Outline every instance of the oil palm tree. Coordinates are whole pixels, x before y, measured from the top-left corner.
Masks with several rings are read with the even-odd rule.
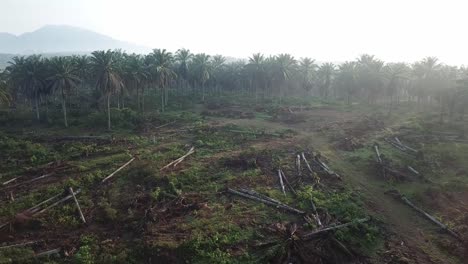
[[[220,55],[216,55],[212,57],[211,63],[212,71],[212,75],[211,82],[215,92],[219,94],[220,92],[220,82],[221,76],[222,76],[225,69],[226,64],[225,66],[226,59],[224,56]]]
[[[346,99],[347,104],[350,105],[352,96],[358,92],[358,87],[356,82],[357,74],[357,63],[353,61],[351,62],[346,62],[339,65],[336,75],[335,86],[337,91],[343,93],[342,97]]]
[[[315,64],[315,60],[305,57],[307,58],[303,58],[299,61],[299,65],[298,69],[299,73],[301,76],[301,80],[300,80],[302,88],[307,91],[308,91],[312,90],[315,72],[317,68],[317,65]]]
[[[333,76],[335,69],[335,65],[332,63],[326,62],[328,63],[323,63],[319,68],[317,72],[318,78],[318,84],[319,92],[320,96],[324,98],[328,97],[332,81]]]
[[[177,71],[178,78],[181,84],[185,87],[187,86],[189,78],[189,70],[188,66],[190,62],[193,57],[193,54],[187,49],[178,49],[175,55],[175,60],[176,60],[178,64]]]
[[[49,62],[50,68],[50,72],[51,76],[46,79],[48,82],[52,90],[60,94],[65,127],[68,127],[67,114],[66,104],[67,98],[71,89],[77,87],[81,80],[78,76],[78,70],[72,59],[69,57],[53,57]]]
[[[96,88],[99,89],[106,98],[107,103],[108,125],[108,129],[111,130],[111,122],[110,103],[111,95],[120,89],[124,85],[120,75],[119,76],[117,67],[119,66],[117,61],[115,52],[110,50],[105,51],[96,51],[92,52],[91,63],[93,71],[96,77]]]
[[[134,54],[126,55],[124,67],[124,79],[127,87],[132,90],[136,92],[137,100],[137,107],[140,112],[142,110],[141,95],[143,91],[143,85],[148,81],[149,73],[148,68],[145,66],[143,58],[141,55]]]
[[[295,70],[296,70],[297,62],[294,57],[289,54],[278,54],[280,55],[276,56],[274,66],[275,64],[275,79],[279,86],[280,104],[281,102],[285,92],[283,91],[287,88],[288,82],[292,76]]]
[[[364,89],[367,94],[367,102],[371,103],[375,102],[377,97],[383,92],[383,74],[382,69],[384,64],[382,60],[377,59],[372,55],[364,54],[359,57],[357,61],[357,71],[358,69],[357,81],[358,85]]]
[[[246,66],[248,71],[251,78],[251,82],[254,83],[255,91],[255,99],[257,102],[258,98],[258,93],[259,89],[265,81],[266,76],[265,67],[265,58],[263,54],[259,53],[256,53],[249,57],[248,63]]]
[[[211,78],[212,69],[210,61],[210,56],[204,53],[200,53],[202,54],[196,54],[192,60],[193,66],[194,75],[197,81],[201,86],[202,90],[202,102],[205,102],[205,85],[207,81]]]
[[[7,72],[5,71],[1,72],[0,73],[0,105],[3,104],[9,104],[10,100],[10,96],[8,92],[7,79]]]
[[[167,87],[172,83],[170,82],[178,76],[172,68],[173,56],[171,52],[167,52],[166,49],[154,49],[152,53],[150,54],[153,58],[153,72],[156,78],[156,84],[161,90],[161,109],[164,113],[168,100]]]
[[[36,115],[37,120],[40,120],[40,115],[39,104],[40,96],[44,93],[45,81],[45,66],[40,55],[32,55],[26,58],[24,57],[13,57],[9,64],[10,64],[7,68],[11,75],[11,79],[14,86],[19,89],[20,93],[27,97],[29,99],[34,102],[35,109]]]

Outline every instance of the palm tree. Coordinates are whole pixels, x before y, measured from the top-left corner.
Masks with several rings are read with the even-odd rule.
[[[226,59],[224,56],[220,55],[216,55],[212,57],[211,65],[212,69],[212,76],[211,80],[213,85],[211,86],[214,88],[215,92],[220,92],[219,82],[222,74],[225,69],[225,65]]]
[[[335,65],[332,63],[323,63],[319,68],[317,73],[318,77],[319,85],[318,83],[319,92],[320,96],[325,98],[328,97],[329,92],[333,75],[335,70]]]
[[[265,81],[266,76],[265,67],[265,58],[263,54],[259,53],[255,53],[249,58],[249,62],[246,66],[248,71],[249,71],[253,84],[254,82],[255,90],[255,99],[257,102],[258,98],[258,91],[260,87]]]
[[[10,64],[7,68],[11,75],[12,82],[20,91],[23,94],[34,102],[37,120],[40,120],[39,102],[41,94],[44,94],[45,67],[43,63],[42,59],[40,55],[32,55],[26,58],[24,57],[13,57],[9,64]]]
[[[188,66],[193,56],[193,54],[187,49],[178,49],[175,55],[175,59],[178,63],[177,72],[177,74],[181,83],[183,83],[183,85],[186,89],[188,84],[189,76],[189,70]]]
[[[205,102],[205,85],[207,81],[211,78],[211,72],[212,70],[210,62],[210,56],[204,53],[200,53],[202,54],[196,54],[193,59],[192,61],[193,65],[193,69],[195,77],[199,84],[201,84],[202,90],[202,102]]]
[[[153,71],[156,77],[156,84],[161,90],[161,109],[163,113],[168,100],[168,95],[166,90],[174,78],[175,79],[177,75],[172,68],[173,57],[171,52],[167,52],[166,49],[154,49],[152,53],[149,55],[153,57]]]
[[[305,57],[307,58],[302,58],[299,62],[299,67],[298,69],[301,76],[301,85],[304,90],[308,91],[312,90],[313,84],[313,80],[315,72],[317,65],[315,64],[315,60]]]
[[[437,81],[439,78],[439,71],[442,66],[438,61],[437,57],[426,57],[420,61],[413,64],[413,74],[415,77],[415,83],[414,81],[415,89],[415,94],[417,97],[418,103],[421,103],[423,99],[427,99],[434,90],[438,89],[437,85]]]
[[[296,70],[297,62],[294,58],[294,57],[289,54],[279,54],[275,59],[275,78],[278,83],[279,87],[280,103],[281,103],[283,95],[284,95],[284,90],[294,71]]]
[[[337,91],[344,92],[343,96],[346,100],[346,101],[349,106],[351,103],[351,98],[357,91],[357,85],[356,80],[357,72],[356,68],[357,62],[346,62],[338,66],[338,69],[335,82]]]
[[[372,55],[363,54],[357,61],[357,68],[358,72],[357,79],[358,85],[364,89],[367,93],[367,102],[370,103],[374,102],[383,89],[383,76],[382,69],[384,64],[383,61],[377,59]]]
[[[8,92],[7,79],[7,72],[5,71],[1,72],[0,73],[0,104],[9,104],[10,100],[10,97]]]
[[[67,115],[66,104],[66,100],[71,89],[77,87],[81,80],[80,79],[77,74],[78,71],[74,63],[70,57],[55,57],[50,60],[50,72],[52,75],[46,79],[49,83],[52,90],[60,93],[62,104],[62,108],[64,119],[64,123],[65,127],[68,127]]]
[[[118,65],[115,57],[116,55],[114,51],[108,50],[106,51],[96,51],[92,52],[91,63],[93,71],[96,76],[96,88],[102,92],[106,98],[107,102],[108,126],[109,131],[111,128],[111,124],[110,101],[111,95],[121,88],[124,85],[121,78],[118,73],[117,70]]]
[[[148,80],[149,74],[148,70],[144,63],[143,57],[141,55],[131,54],[126,56],[124,67],[124,79],[127,87],[132,90],[136,92],[137,98],[137,107],[140,112],[142,110],[141,95],[143,91],[143,87],[144,83]]]

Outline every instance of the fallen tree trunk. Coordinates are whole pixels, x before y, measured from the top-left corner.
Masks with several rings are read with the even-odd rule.
[[[283,171],[281,169],[281,174],[286,184],[291,191],[296,197],[297,195],[297,193],[289,181],[286,177]]]
[[[191,147],[191,148],[186,154],[179,158],[171,162],[159,170],[161,171],[172,166],[173,167],[175,167],[187,157],[195,152],[194,149],[194,147]]]
[[[19,186],[34,182],[48,177],[54,175],[54,173],[48,173],[32,179],[30,180],[25,181],[20,183],[18,183],[14,185],[7,186],[2,189],[5,189],[14,188]]]
[[[253,200],[255,200],[268,205],[288,211],[294,213],[303,215],[306,212],[290,207],[291,206],[286,206],[282,204],[274,202],[270,200],[263,199],[256,196],[251,195],[241,192],[228,188],[228,192],[239,196]]]
[[[23,176],[18,176],[20,177],[16,177],[6,181],[2,183],[2,185],[6,185],[22,177]]]
[[[281,189],[284,195],[286,196],[285,187],[283,181],[281,170],[282,169],[278,169],[278,174],[279,180],[281,187]]]
[[[38,204],[37,204],[34,206],[24,211],[26,212],[35,213],[33,212],[37,211],[37,207],[38,208],[42,205],[57,198],[63,194],[64,193],[60,193],[56,195],[43,201]]]
[[[51,255],[60,253],[61,249],[62,248],[58,248],[50,250],[43,252],[39,253],[34,256],[37,258],[46,256],[50,256]]]
[[[69,194],[69,195],[46,207],[39,211],[33,213],[32,216],[37,216],[43,213],[49,209],[56,206],[61,203],[73,198],[73,195],[79,194],[82,191],[79,189],[72,194]]]
[[[374,145],[374,149],[376,154],[378,163],[381,164],[382,164],[382,160],[380,155],[380,151],[379,150],[378,145]]]
[[[296,168],[298,176],[301,177],[302,172],[301,167],[301,158],[299,154],[297,154],[296,159]]]
[[[102,180],[101,183],[103,183],[110,179],[111,178],[117,173],[121,170],[128,166],[129,164],[135,160],[135,158],[130,159],[127,163],[126,163],[116,170]]]
[[[408,169],[416,175],[420,176],[420,173],[412,167],[411,166],[407,166]]]
[[[332,226],[316,230],[305,234],[301,236],[301,239],[305,240],[309,240],[313,238],[314,236],[330,231],[346,227],[357,223],[361,223],[365,222],[369,220],[368,218],[363,218],[355,221],[343,224]]]
[[[21,243],[10,245],[0,247],[0,249],[4,249],[16,247],[21,247],[29,245],[38,243],[43,241],[44,240],[41,240],[37,241],[30,241],[22,243]]]
[[[76,206],[78,210],[79,211],[80,217],[83,223],[86,223],[86,221],[82,211],[79,203],[76,197],[72,187],[69,187],[69,191],[71,195],[72,195]]]
[[[395,142],[396,140],[397,144],[404,148],[413,152],[415,153],[419,152],[417,150],[406,145],[401,142],[398,138],[399,137],[395,137]]]
[[[306,164],[306,166],[311,173],[313,173],[313,171],[309,163],[306,158],[304,153],[301,153],[302,159],[303,159],[305,164]]]
[[[455,238],[460,241],[462,241],[461,237],[456,233],[449,228],[444,224],[440,222],[432,216],[416,206],[411,202],[404,196],[400,196],[401,199],[408,205],[412,208],[417,211],[428,219],[434,223],[442,229]]]
[[[316,156],[316,161],[319,165],[328,175],[337,177],[337,178],[341,179],[341,176],[335,172],[330,169],[326,164],[317,157]]]

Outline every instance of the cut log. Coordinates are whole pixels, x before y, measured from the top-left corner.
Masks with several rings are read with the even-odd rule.
[[[419,152],[417,150],[406,145],[401,142],[398,138],[399,137],[395,137],[395,142],[396,140],[397,144],[404,148],[413,152],[415,153]]]
[[[45,174],[35,178],[25,181],[12,185],[4,187],[3,189],[7,189],[14,188],[20,186],[37,181],[48,177],[54,175],[54,173],[48,173],[50,174]]]
[[[281,188],[282,191],[285,196],[286,196],[285,187],[283,182],[283,178],[281,173],[281,169],[278,169],[278,175]]]
[[[374,149],[376,154],[378,163],[381,164],[382,164],[382,161],[379,150],[378,145],[374,145]]]
[[[273,201],[260,198],[256,196],[251,195],[241,192],[228,188],[228,192],[239,196],[253,200],[255,200],[268,205],[278,208],[294,213],[303,215],[305,212],[291,207],[289,206],[285,206],[281,204],[273,202]]]
[[[126,163],[116,170],[102,180],[101,183],[103,183],[110,179],[111,178],[117,173],[126,167],[136,159],[134,158],[131,159]]]
[[[296,159],[296,166],[297,174],[300,178],[302,173],[301,166],[301,158],[299,154],[297,154]]]
[[[43,201],[38,204],[37,204],[34,206],[24,211],[27,212],[33,213],[37,211],[39,207],[57,198],[62,195],[64,194],[62,193],[60,193],[56,195]]]
[[[82,211],[79,203],[72,188],[73,187],[69,187],[69,191],[70,193],[73,197],[75,203],[80,215],[80,217],[83,223],[86,223],[86,221]]]
[[[33,216],[37,216],[43,213],[49,209],[56,206],[61,203],[73,198],[73,195],[71,194],[67,196],[48,206],[41,210],[34,213],[33,212]],[[79,189],[73,194],[76,195],[78,194],[82,191]]]
[[[283,171],[281,169],[281,174],[284,180],[284,181],[288,187],[295,196],[297,196],[297,193],[289,181],[286,177]]]
[[[309,172],[313,174],[314,173],[310,165],[305,156],[304,152],[302,152],[301,157],[302,155],[302,159],[303,159],[305,164],[306,164],[307,169],[308,167]]]
[[[59,254],[61,252],[61,248],[58,248],[50,250],[43,252],[39,253],[34,256],[37,258],[47,256],[53,255],[55,254]]]
[[[432,222],[436,224],[438,226],[443,230],[455,238],[460,241],[463,241],[461,237],[444,224],[439,221],[434,217],[424,211],[416,206],[411,202],[404,196],[400,196],[403,201],[412,208],[424,216]]]
[[[23,176],[18,176],[20,177],[16,177],[6,181],[2,183],[2,185],[6,185],[22,177]]]
[[[240,188],[239,191],[240,192],[244,193],[248,195],[254,196],[264,200],[267,200],[274,203],[280,205],[288,207],[286,206],[289,206],[277,200],[265,195],[259,193],[253,190],[243,189],[245,188]]]
[[[194,149],[194,147],[191,147],[189,151],[186,154],[179,158],[171,162],[159,170],[161,171],[172,166],[173,167],[175,167],[187,157],[195,152]]]
[[[300,237],[304,240],[309,240],[318,235],[323,233],[338,229],[346,227],[357,223],[361,223],[365,222],[369,220],[368,218],[362,218],[364,219],[359,219],[355,221],[343,224],[332,226],[316,230],[313,231],[305,234]]]
[[[407,167],[407,168],[416,175],[418,175],[419,177],[420,173],[412,167],[410,166]]]
[[[21,243],[10,245],[0,247],[0,249],[4,249],[16,247],[20,247],[27,246],[33,244],[39,243],[43,241],[44,240],[39,240],[37,241],[30,241],[22,243]]]
[[[323,170],[329,175],[334,176],[340,179],[341,179],[341,176],[335,172],[330,169],[327,165],[328,164],[326,164],[317,157],[316,156],[316,161],[319,166],[322,167]]]

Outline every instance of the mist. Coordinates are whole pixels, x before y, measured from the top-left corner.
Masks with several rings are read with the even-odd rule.
[[[59,0],[40,1],[28,0],[7,0],[1,2],[0,31],[16,34],[33,31],[45,25],[67,25],[81,27],[121,40],[153,48],[164,48],[174,51],[180,48],[189,48],[193,51],[239,58],[246,58],[257,51],[268,54],[290,53],[297,57],[311,57],[319,61],[342,62],[355,59],[362,54],[373,54],[386,61],[393,62],[413,62],[428,56],[436,56],[444,63],[456,65],[466,64],[468,57],[464,51],[468,41],[464,33],[466,1],[406,1],[400,0],[388,2],[376,1],[291,1],[287,3],[280,1],[179,1],[157,1],[135,0],[129,5],[128,1],[90,0],[64,2]]]

